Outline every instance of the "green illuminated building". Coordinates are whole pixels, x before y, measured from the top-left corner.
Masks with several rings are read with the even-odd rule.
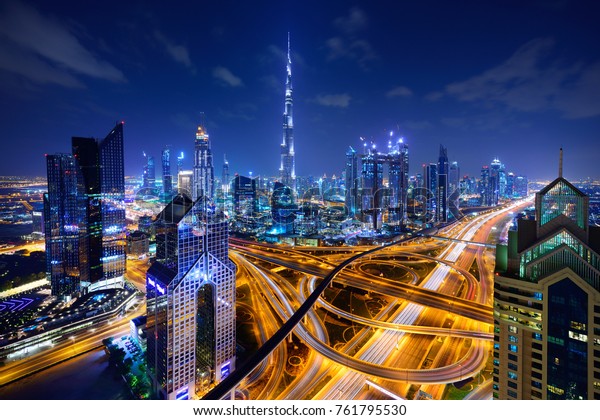
[[[494,290],[494,341],[493,358],[494,370],[493,399],[600,399],[600,228],[588,226],[589,198],[561,176],[559,171],[559,177],[535,195],[535,220],[518,220],[518,230],[509,232],[508,244],[497,246],[496,271]]]

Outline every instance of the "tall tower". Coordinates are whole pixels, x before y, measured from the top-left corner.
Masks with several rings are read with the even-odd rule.
[[[497,245],[494,287],[494,356],[493,399],[522,399],[557,400],[600,399],[597,380],[600,376],[600,355],[598,351],[600,319],[600,228],[589,225],[589,197],[562,177],[562,165],[560,165],[559,177],[537,193],[535,199],[535,220],[518,219],[517,230],[509,230],[508,245]]]
[[[144,158],[145,156],[146,161],[144,165],[143,177],[142,188],[155,188],[155,168],[154,157],[147,155],[143,151]]]
[[[172,193],[173,186],[172,185],[172,179],[170,161],[170,146],[167,145],[162,152],[162,170],[163,186],[163,190],[164,196],[169,198]]]
[[[346,154],[345,179],[345,204],[349,215],[354,215],[357,210],[357,205],[358,187],[359,177],[358,156],[356,151],[350,146]]]
[[[202,114],[200,123],[197,129],[195,141],[194,158],[194,175],[192,197],[194,201],[201,197],[205,197],[209,199],[213,199],[214,189],[214,173],[213,158],[208,135],[204,121],[204,114]]]
[[[89,281],[88,248],[88,242],[86,237],[87,221],[86,213],[87,203],[85,192],[82,187],[81,176],[76,160],[73,156],[66,154],[46,155],[48,191],[44,196],[45,246],[48,278],[51,284],[51,294],[67,302],[73,295],[80,291],[80,283]]]
[[[165,399],[192,399],[198,390],[205,389],[206,385],[220,382],[235,369],[235,267],[228,257],[228,222],[222,212],[213,212],[204,197],[194,202],[184,193],[175,196],[157,217],[156,228],[157,258],[146,274],[147,319],[147,363],[156,396]]]
[[[291,68],[290,41],[290,36],[288,32],[288,39],[287,62],[286,71],[287,69],[285,96],[285,102],[283,118],[283,140],[281,146],[281,150],[280,177],[283,184],[290,187],[294,191],[296,190],[295,157],[293,130],[293,117],[292,112],[293,106]]]
[[[124,170],[124,140],[123,133],[124,123],[120,121],[99,144],[101,166],[100,171],[101,176],[102,216],[102,258],[103,276],[102,281],[91,285],[89,291],[102,288],[121,287],[124,281],[124,276],[126,269],[126,252],[125,247],[126,233],[125,193]]]
[[[438,222],[447,222],[447,213],[448,181],[448,166],[447,149],[442,145],[440,145],[440,151],[438,163],[438,172],[437,195],[436,220]]]
[[[388,210],[389,214],[389,220],[397,224],[402,223],[406,216],[408,181],[409,160],[408,147],[403,138],[400,138],[395,145],[391,146],[391,141],[389,147],[390,151],[387,156],[388,168],[388,180],[391,197]]]
[[[225,155],[224,156],[224,161],[223,165],[222,172],[221,186],[223,194],[225,195],[229,194],[230,188],[229,163]]]
[[[118,123],[102,142],[92,138],[72,137],[72,155],[47,155],[48,193],[44,198],[44,209],[48,270],[52,285],[52,293],[62,299],[68,300],[75,292],[90,292],[95,290],[122,286],[125,269],[125,228],[123,130],[123,123]]]

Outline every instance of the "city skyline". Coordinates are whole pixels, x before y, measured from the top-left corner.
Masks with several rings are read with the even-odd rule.
[[[319,4],[317,14],[310,4],[228,4],[164,8],[146,3],[122,4],[115,16],[110,6],[101,8],[65,3],[8,2],[0,8],[0,64],[4,136],[0,163],[8,175],[43,175],[45,153],[68,152],[64,146],[72,136],[92,136],[116,121],[125,120],[128,141],[125,149],[126,175],[141,175],[144,162],[142,151],[157,158],[168,143],[174,155],[185,154],[183,169],[191,169],[194,132],[204,111],[215,157],[227,154],[232,174],[277,176],[280,156],[282,101],[285,87],[286,37],[291,32],[295,106],[296,168],[297,176],[342,174],[347,147],[359,148],[361,135],[384,149],[390,130],[403,137],[411,149],[411,176],[424,164],[435,162],[440,143],[448,149],[448,161],[459,161],[461,173],[475,176],[496,157],[512,172],[534,178],[554,178],[555,170],[540,163],[553,160],[560,145],[566,152],[565,176],[575,179],[600,176],[592,148],[600,123],[600,53],[593,43],[600,31],[595,23],[600,8],[590,2],[576,3],[556,2],[469,4],[462,8],[437,2],[393,6],[337,3]],[[199,14],[207,22],[202,31],[193,28]],[[536,149],[540,164],[527,156]]]

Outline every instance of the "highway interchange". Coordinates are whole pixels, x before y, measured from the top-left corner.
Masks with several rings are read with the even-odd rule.
[[[280,345],[236,387],[237,398],[266,399],[352,399],[403,398],[444,398],[447,385],[471,378],[475,387],[469,398],[490,398],[490,381],[485,372],[492,341],[493,249],[466,243],[448,241],[438,238],[415,237],[405,244],[388,248],[356,261],[338,274],[332,285],[285,342]],[[250,328],[259,346],[271,337],[298,308],[326,275],[344,260],[370,247],[296,247],[261,244],[232,239],[230,243],[230,257],[238,268],[237,287],[248,292],[237,304],[238,322],[244,314],[244,327]],[[136,309],[113,321],[96,325],[35,355],[0,366],[0,386],[98,347],[104,338],[129,333],[129,319],[145,313],[145,305],[140,304]],[[486,243],[494,231],[500,232],[516,212],[530,203],[518,202],[486,213],[468,217],[438,232],[436,236]],[[144,293],[147,261],[129,260],[127,278]]]

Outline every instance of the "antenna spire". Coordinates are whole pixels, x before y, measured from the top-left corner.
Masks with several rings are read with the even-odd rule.
[[[559,175],[558,173],[559,178],[562,178],[563,168],[563,149],[561,146],[560,150],[559,163]]]

